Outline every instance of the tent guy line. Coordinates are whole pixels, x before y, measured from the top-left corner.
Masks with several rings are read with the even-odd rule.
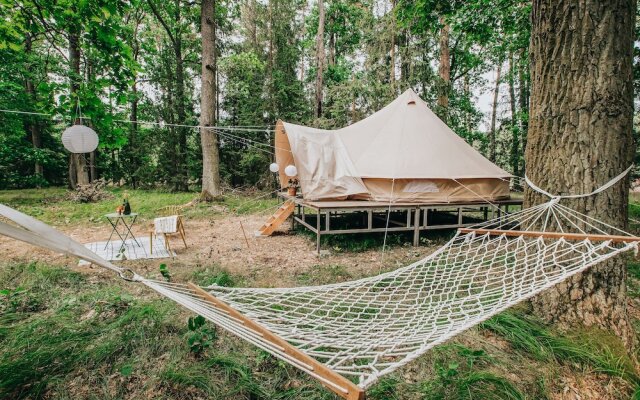
[[[142,121],[137,121],[122,119],[114,119],[113,122],[116,122],[145,125],[152,125],[189,128],[196,129],[204,128],[205,129],[220,129],[229,130],[246,131],[250,132],[255,131],[260,131],[271,132],[274,130],[269,128],[274,125],[245,125],[223,126],[207,126],[197,125],[175,124],[162,122]],[[51,117],[52,120],[57,121],[62,121],[62,117],[58,120],[55,119],[56,115],[47,113],[35,112],[16,110],[0,109],[0,113],[17,114]],[[79,119],[91,120],[91,117],[83,116],[78,116]]]

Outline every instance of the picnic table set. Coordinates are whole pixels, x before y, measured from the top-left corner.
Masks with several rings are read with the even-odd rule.
[[[107,260],[125,260],[175,257],[175,253],[171,247],[169,236],[173,234],[180,235],[186,249],[187,247],[185,231],[183,220],[180,214],[181,208],[177,206],[169,206],[161,208],[158,212],[159,216],[153,219],[153,223],[149,228],[148,235],[135,237],[134,228],[139,220],[140,214],[132,211],[126,193],[123,203],[116,208],[115,212],[104,214],[104,218],[109,222],[110,232],[106,242],[96,242],[85,244],[88,248],[98,253]]]

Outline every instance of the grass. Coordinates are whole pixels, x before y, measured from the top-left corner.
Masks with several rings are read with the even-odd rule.
[[[213,337],[213,343],[197,355],[190,350],[188,338],[193,334],[186,324],[188,315],[172,302],[153,296],[146,300],[129,294],[133,285],[110,281],[90,281],[83,275],[63,268],[33,263],[4,265],[0,273],[0,398],[136,398],[143,397],[188,399],[199,398],[228,399],[337,399],[314,381],[294,368],[221,331]],[[415,381],[403,379],[403,371],[387,376],[367,391],[370,399],[416,399],[435,400],[458,399],[540,399],[546,396],[546,381],[555,379],[553,375],[536,376],[532,382],[515,382],[502,371],[523,368],[513,364],[503,366],[505,354],[454,343],[438,346],[423,357],[425,378]],[[611,337],[590,330],[572,338],[558,335],[534,319],[509,311],[485,322],[481,328],[503,337],[522,358],[519,362],[546,365],[553,371],[555,365],[567,365],[578,371],[592,371],[620,377],[637,385],[637,379],[630,361]],[[196,273],[191,278],[200,284],[242,285],[242,281],[214,264]],[[317,271],[328,279],[349,278],[347,269],[338,265]],[[312,281],[326,279],[313,275]]]
[[[135,398],[196,399],[297,399],[326,400],[337,398],[298,370],[219,330],[211,338],[212,344],[196,355],[190,348],[189,339],[194,334],[187,325],[188,314],[169,301],[147,293],[131,295],[135,285],[84,275],[58,266],[19,263],[0,265],[0,398],[110,399]],[[577,330],[563,336],[535,319],[516,310],[500,314],[481,325],[480,332],[490,332],[508,343],[508,349],[501,350],[465,335],[435,349],[396,373],[388,375],[368,390],[368,399],[407,399],[444,400],[451,399],[545,399],[557,383],[557,373],[560,367],[578,375],[594,373],[623,379],[637,389],[640,383],[632,361],[614,336],[597,330]],[[66,190],[55,189],[0,192],[0,201],[51,223],[96,224],[121,201],[123,189],[110,189],[113,199],[91,204],[81,204],[66,200]],[[270,195],[253,203],[251,195],[230,194],[220,203],[197,205],[188,209],[187,216],[199,218],[231,210],[244,214],[267,209],[278,204]],[[129,191],[133,209],[150,218],[162,206],[187,203],[196,197],[195,193],[171,193],[159,191]],[[352,271],[344,264],[312,267],[295,277],[301,285],[330,283],[354,279]],[[218,265],[208,265],[180,277],[198,284],[243,287],[246,282]],[[382,246],[383,235],[344,235],[327,238],[325,244],[341,251],[359,251]],[[629,292],[632,297],[640,297],[640,263],[632,261],[629,265]],[[411,234],[388,235],[387,244],[398,246],[411,242]],[[514,378],[510,372],[537,368],[542,372],[533,376]],[[431,240],[436,244],[447,239],[450,233],[444,232]],[[631,214],[640,216],[639,206],[630,206]],[[362,312],[376,312],[362,304]],[[640,400],[640,388],[632,396]],[[381,282],[381,290],[390,283]]]
[[[137,398],[149,396],[163,398],[277,398],[282,393],[288,393],[290,399],[299,398],[298,393],[306,393],[309,398],[327,398],[325,392],[313,381],[306,379],[294,388],[286,386],[293,380],[300,380],[302,374],[289,366],[261,356],[257,350],[241,341],[224,335],[201,355],[196,355],[190,351],[188,340],[192,334],[179,307],[172,302],[153,296],[151,300],[141,300],[128,294],[132,285],[121,286],[110,281],[90,282],[82,275],[63,268],[37,264],[9,264],[0,269],[0,369],[0,398]],[[202,278],[231,279],[227,273],[212,273]],[[258,378],[253,371],[268,371]],[[119,384],[109,385],[114,380]]]
[[[125,191],[129,196],[132,210],[140,214],[141,221],[149,220],[157,216],[158,210],[166,206],[187,204],[198,197],[198,193],[186,192],[172,192],[153,190],[136,190],[120,188],[108,188],[111,198],[92,203],[81,203],[67,199],[69,192],[62,188],[47,188],[45,189],[31,189],[0,191],[0,202],[39,219],[46,223],[58,225],[65,224],[108,224],[103,215],[109,213],[114,212],[116,207],[121,204]],[[209,204],[205,203],[186,208],[184,212],[187,217],[206,217],[227,210],[241,214],[248,214],[270,209],[276,206],[277,200],[269,196],[256,200],[254,195],[245,195],[241,193],[232,193],[225,195],[220,203]]]
[[[595,372],[602,373],[624,379],[634,386],[640,385],[640,379],[636,373],[633,361],[629,358],[624,347],[616,336],[610,333],[595,329],[585,330],[574,330],[571,335],[564,336],[555,333],[550,330],[532,316],[510,312],[504,312],[479,325],[481,329],[486,329],[501,336],[509,342],[513,348],[524,353],[528,356],[543,361],[550,361],[575,367],[588,368]]]

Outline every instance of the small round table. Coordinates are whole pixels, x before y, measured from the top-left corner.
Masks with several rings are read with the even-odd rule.
[[[135,223],[138,215],[138,213],[123,214],[115,213],[110,213],[105,215],[112,227],[111,233],[106,243],[105,248],[106,250],[111,240],[114,233],[122,240],[122,244],[119,250],[126,246],[126,239],[130,236],[140,248],[141,246],[132,232],[131,229]],[[121,234],[117,227],[121,220],[124,228]],[[124,234],[124,237],[121,235]]]

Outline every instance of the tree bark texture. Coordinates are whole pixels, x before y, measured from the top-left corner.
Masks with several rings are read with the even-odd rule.
[[[219,168],[219,160],[218,139],[215,130],[203,127],[215,126],[216,92],[216,38],[215,15],[215,0],[202,0],[201,19],[202,51],[201,82],[201,100],[200,131],[203,161],[201,200],[211,201],[221,195]]]
[[[449,44],[449,39],[450,27],[442,17],[440,21],[442,25],[439,41],[440,53],[439,67],[440,87],[437,103],[440,112],[440,117],[446,122],[448,118],[449,92],[450,83],[451,63]]]
[[[324,45],[325,10],[324,5],[324,0],[319,0],[318,3],[319,18],[318,23],[318,28],[316,40],[316,65],[317,69],[315,87],[315,117],[318,118],[322,115],[323,89],[323,80],[325,56]]]
[[[612,0],[607,2],[556,0],[534,0],[532,9],[531,62],[531,98],[528,141],[525,156],[528,176],[540,187],[554,194],[587,193],[607,182],[630,165],[633,151],[632,126],[633,109],[632,56],[635,7],[635,0]],[[625,286],[626,265],[623,259],[619,258],[599,265],[558,285],[532,300],[533,310],[545,320],[567,327],[576,324],[601,327],[614,331],[628,345],[634,344],[633,331],[627,317]],[[618,227],[626,226],[628,199],[628,178],[596,196],[562,202],[567,206]],[[532,206],[547,199],[527,188],[525,195],[525,206]]]

